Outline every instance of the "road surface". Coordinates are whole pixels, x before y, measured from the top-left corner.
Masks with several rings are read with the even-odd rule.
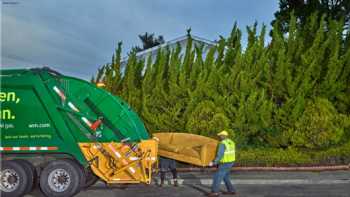
[[[236,187],[238,194],[235,196],[244,197],[279,197],[283,196],[290,197],[350,197],[350,171],[331,171],[327,172],[232,172],[232,180]],[[210,172],[180,173],[180,187],[175,187],[168,185],[162,187],[158,187],[156,177],[151,185],[145,185],[141,184],[135,185],[128,185],[127,187],[115,186],[106,186],[104,183],[100,182],[89,188],[80,192],[76,197],[163,197],[190,197],[203,196],[210,191],[212,173]],[[39,189],[37,189],[25,197],[43,197]],[[221,191],[225,190],[224,184]]]

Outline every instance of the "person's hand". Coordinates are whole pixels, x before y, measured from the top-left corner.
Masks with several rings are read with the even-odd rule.
[[[210,162],[209,165],[211,167],[215,164],[212,162]]]

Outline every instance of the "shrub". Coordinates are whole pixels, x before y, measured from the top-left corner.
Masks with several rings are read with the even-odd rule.
[[[199,135],[215,136],[218,131],[228,128],[229,124],[229,119],[223,114],[221,109],[216,107],[214,103],[211,101],[202,101],[193,111],[190,115],[188,121],[186,125],[186,130],[192,133],[201,134]]]
[[[242,150],[237,152],[237,161],[238,165],[245,166],[295,166],[304,164],[308,164],[312,162],[310,155],[297,151],[297,149],[289,148],[284,150],[282,149],[259,149],[252,149]]]
[[[315,148],[326,148],[332,145],[338,144],[343,136],[345,127],[345,116],[338,113],[331,102],[326,99],[321,98],[317,98],[313,101],[307,102],[305,111],[295,125],[294,131],[292,137],[292,142],[294,146],[314,149]]]

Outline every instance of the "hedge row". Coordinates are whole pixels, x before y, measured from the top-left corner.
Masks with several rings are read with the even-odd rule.
[[[320,165],[335,165],[350,164],[350,142],[341,146],[325,150],[315,151],[299,150],[292,148],[284,149],[273,149],[275,148],[264,149],[254,148],[256,149],[238,150],[237,153],[237,166],[265,166],[269,167],[274,166],[297,166]]]

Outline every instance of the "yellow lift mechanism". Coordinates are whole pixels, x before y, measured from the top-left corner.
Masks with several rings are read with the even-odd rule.
[[[96,142],[92,143],[79,143],[80,148],[86,159],[90,162],[90,166],[95,175],[96,175],[108,184],[123,183],[142,183],[151,184],[152,170],[157,162],[157,153],[161,156],[203,167],[208,165],[215,157],[218,141],[207,137],[192,134],[182,133],[172,133],[164,132],[162,133],[153,133],[154,139],[144,140],[136,144],[118,143],[113,142],[107,143],[100,143]]]
[[[95,175],[96,175],[109,184],[120,183],[142,183],[151,184],[152,166],[156,163],[157,159],[158,142],[153,139],[149,140],[142,140],[140,143],[132,145],[124,143],[117,143],[113,142],[109,143],[79,143],[80,148],[86,158],[91,164],[90,166]]]

